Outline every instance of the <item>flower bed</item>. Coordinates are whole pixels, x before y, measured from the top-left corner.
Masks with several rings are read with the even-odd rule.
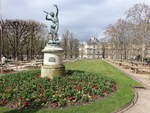
[[[81,105],[81,104],[89,102],[108,95],[117,90],[117,88],[116,83],[112,80],[108,78],[92,73],[77,71],[67,71],[65,77],[58,77],[53,80],[51,80],[47,78],[40,78],[40,71],[35,70],[37,71],[30,71],[11,74],[8,74],[0,78],[0,105],[1,105],[13,108],[23,109],[27,108],[48,107],[53,108],[57,107],[61,107],[73,105]]]
[[[1,70],[0,68],[0,74],[5,74],[15,72],[13,69],[2,68]]]

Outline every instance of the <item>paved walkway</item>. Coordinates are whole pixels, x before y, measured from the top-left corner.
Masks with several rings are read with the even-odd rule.
[[[136,103],[132,107],[127,110],[120,112],[118,113],[150,113],[150,75],[139,74],[135,74],[130,71],[131,70],[123,69],[124,68],[117,66],[119,65],[111,64],[113,65],[130,76],[131,77],[136,80],[139,81],[144,85],[145,89],[136,88],[135,90],[136,90],[138,95],[138,99]]]

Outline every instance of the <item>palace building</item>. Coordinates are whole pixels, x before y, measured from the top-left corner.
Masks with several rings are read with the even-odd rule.
[[[80,43],[79,50],[79,58],[89,59],[100,58],[118,59],[135,59],[140,56],[141,58],[142,54],[143,48],[142,50],[141,45],[134,45],[132,46],[136,46],[131,48],[126,48],[126,51],[119,48],[115,48],[111,43],[106,41],[107,42],[103,41],[105,42],[100,41],[96,38],[95,37],[91,37],[89,41]],[[150,58],[150,47],[147,47],[147,49],[144,49],[144,55],[143,53],[144,58]],[[125,53],[126,52],[126,55]]]
[[[102,55],[101,47],[99,43],[99,40],[97,38],[93,37],[92,38],[91,37],[89,41],[80,43],[79,50],[79,58],[101,58],[102,57],[101,53]]]

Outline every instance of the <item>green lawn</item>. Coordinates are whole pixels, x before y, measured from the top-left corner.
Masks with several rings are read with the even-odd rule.
[[[110,77],[111,78],[116,81],[119,87],[119,89],[111,96],[107,97],[102,100],[93,102],[93,103],[80,106],[75,106],[63,109],[64,110],[59,110],[55,109],[51,110],[47,109],[37,109],[33,111],[25,111],[20,113],[110,113],[124,106],[128,103],[130,102],[134,95],[133,89],[130,87],[135,86],[139,86],[141,85],[137,82],[133,80],[112,66],[105,62],[100,60],[84,60],[79,62],[69,63],[65,64],[66,68],[67,69],[80,70],[97,73],[101,75]],[[19,111],[1,107],[0,109],[0,113],[19,113]]]

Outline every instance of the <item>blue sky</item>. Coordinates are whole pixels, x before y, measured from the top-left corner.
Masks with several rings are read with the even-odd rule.
[[[27,19],[34,20],[42,22],[46,24],[48,24],[48,23],[45,19],[45,15],[42,10],[50,11],[49,12],[53,10],[53,4],[58,4],[60,11],[59,15],[60,23],[60,28],[59,32],[60,34],[67,29],[68,29],[74,33],[74,36],[82,41],[88,40],[90,36],[94,35],[99,38],[103,37],[103,32],[108,25],[111,24],[115,23],[119,18],[123,18],[124,16],[125,11],[126,11],[135,4],[137,3],[141,3],[145,2],[146,4],[150,5],[150,0],[0,0],[0,12],[3,19]]]

